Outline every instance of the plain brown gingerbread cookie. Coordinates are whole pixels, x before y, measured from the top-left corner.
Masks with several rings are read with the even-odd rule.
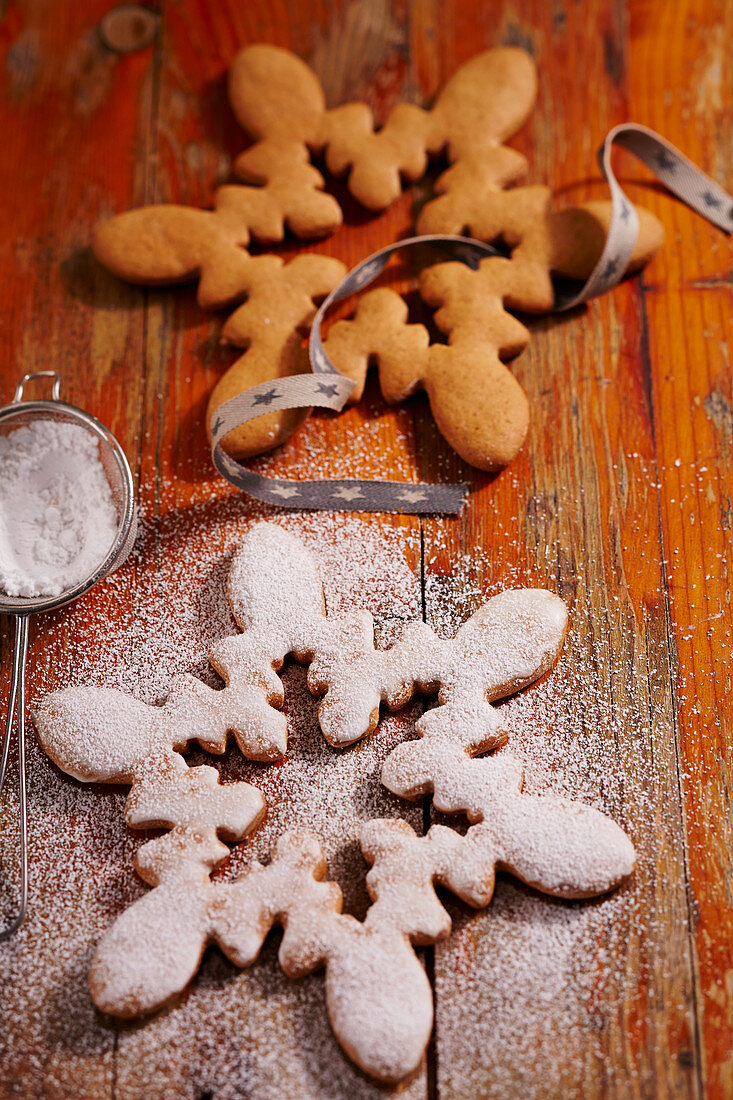
[[[380,210],[399,194],[403,181],[420,177],[430,156],[444,152],[451,165],[436,181],[437,196],[425,205],[417,221],[420,233],[469,234],[486,241],[503,241],[512,255],[483,260],[475,272],[459,263],[441,263],[423,272],[420,289],[448,343],[431,345],[423,326],[408,325],[405,304],[389,290],[364,295],[353,320],[332,325],[325,347],[337,368],[357,382],[351,400],[359,400],[369,360],[377,359],[385,400],[396,403],[421,388],[427,392],[438,428],[468,463],[490,471],[507,465],[521,448],[530,418],[525,394],[504,363],[525,347],[530,334],[510,312],[547,313],[554,307],[553,275],[586,280],[601,254],[610,217],[610,204],[595,202],[564,211],[553,211],[548,187],[518,185],[528,170],[525,157],[501,143],[525,121],[535,101],[537,80],[533,59],[517,48],[490,49],[463,65],[447,83],[429,111],[410,104],[398,105],[378,132],[366,104],[352,103],[327,111],[321,85],[305,63],[287,51],[267,44],[240,50],[230,71],[229,92],[235,115],[257,142],[237,159],[234,170],[252,186],[229,185],[218,188],[211,212],[170,205],[146,207],[111,219],[95,230],[94,252],[109,269],[130,281],[154,284],[199,279],[198,298],[203,307],[217,308],[246,299],[224,326],[223,339],[246,350],[214,388],[209,405],[209,424],[220,404],[259,383],[309,371],[301,336],[314,314],[314,299],[326,295],[344,275],[343,265],[328,257],[302,256],[286,265],[276,256],[249,256],[249,239],[279,240],[287,227],[304,237],[330,232],[340,222],[340,212],[309,160],[311,152],[323,152],[330,170],[346,174],[353,193],[368,207]],[[308,410],[272,411],[229,432],[222,444],[232,457],[245,459],[284,442],[304,420]],[[640,230],[629,271],[644,265],[660,247],[664,236],[658,220],[639,210]]]

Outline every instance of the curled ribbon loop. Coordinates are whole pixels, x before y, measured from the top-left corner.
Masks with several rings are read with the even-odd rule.
[[[459,514],[467,498],[468,486],[464,484],[414,484],[403,482],[358,479],[324,480],[284,480],[256,474],[228,456],[219,442],[229,431],[265,412],[315,406],[341,411],[355,384],[339,373],[325,352],[321,336],[321,323],[331,305],[370,285],[384,269],[393,253],[420,245],[436,245],[451,259],[476,269],[481,258],[499,254],[491,245],[470,238],[436,235],[409,238],[385,247],[369,256],[352,270],[321,304],[312,324],[309,349],[313,374],[297,376],[259,384],[225,402],[215,410],[212,426],[212,457],[217,470],[233,484],[255,498],[272,504],[307,510]]]
[[[606,292],[620,282],[628,266],[638,234],[638,217],[634,207],[627,198],[615,177],[611,164],[611,155],[614,144],[618,144],[642,161],[671,192],[707,220],[729,234],[733,231],[733,198],[675,147],[655,132],[638,124],[626,123],[616,127],[609,132],[598,152],[599,164],[611,191],[612,211],[608,234],[603,251],[593,271],[582,288],[574,293],[556,295],[555,311],[564,311]]]
[[[395,252],[418,245],[433,245],[446,252],[447,258],[477,268],[480,260],[499,253],[490,245],[470,238],[436,235],[403,239],[372,254],[354,268],[323,302],[314,319],[308,348],[313,373],[262,383],[221,404],[213,413],[211,428],[213,462],[221,475],[250,496],[267,503],[302,510],[460,514],[469,490],[466,484],[420,484],[366,479],[290,480],[259,475],[228,456],[220,442],[229,431],[267,412],[317,406],[341,412],[355,384],[338,372],[325,352],[321,335],[321,324],[330,306],[371,284]],[[573,292],[556,291],[554,311],[565,311],[611,289],[621,281],[627,268],[638,234],[638,215],[614,176],[610,157],[614,144],[621,145],[641,160],[670,191],[707,220],[728,233],[733,232],[733,198],[670,143],[646,127],[629,123],[611,129],[599,151],[599,162],[612,194],[612,213],[607,237],[601,256],[584,286]]]

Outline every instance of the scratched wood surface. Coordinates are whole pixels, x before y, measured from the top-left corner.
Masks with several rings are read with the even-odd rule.
[[[387,411],[372,383],[362,404],[338,417],[318,416],[260,468],[281,473],[467,480],[474,492],[461,520],[293,517],[285,521],[334,561],[360,541],[371,556],[356,594],[381,618],[423,616],[441,630],[453,627],[501,586],[531,584],[555,589],[569,604],[572,627],[558,673],[531,698],[509,701],[528,762],[549,758],[538,779],[601,805],[630,832],[641,858],[634,879],[611,900],[566,907],[502,879],[491,907],[478,914],[448,900],[455,934],[424,957],[436,989],[436,1030],[425,1065],[402,1092],[409,1097],[725,1097],[733,1095],[733,959],[730,658],[733,639],[730,598],[733,420],[729,357],[730,241],[651,183],[632,160],[618,159],[630,195],[666,225],[667,246],[643,275],[572,315],[532,322],[532,342],[512,367],[529,395],[533,421],[527,443],[512,467],[494,478],[464,466],[438,435],[424,399]],[[609,127],[628,118],[658,129],[729,190],[733,185],[732,65],[733,11],[726,0],[587,2],[432,0],[325,2],[161,0],[156,43],[122,57],[105,48],[96,32],[109,0],[72,5],[10,0],[1,8],[0,189],[5,222],[0,247],[4,307],[0,338],[0,401],[9,401],[19,374],[36,368],[62,371],[65,398],[97,414],[117,435],[131,460],[145,526],[138,553],[118,575],[74,606],[39,621],[31,638],[30,700],[98,666],[125,682],[193,663],[151,642],[206,591],[215,604],[228,554],[252,517],[270,513],[240,500],[210,469],[203,420],[207,394],[234,354],[218,344],[221,316],[202,314],[191,288],[149,291],[124,286],[97,266],[87,246],[96,220],[147,201],[206,204],[244,142],[226,102],[224,73],[237,47],[262,40],[290,47],[314,66],[330,103],[364,97],[381,119],[399,98],[425,103],[456,66],[482,49],[508,42],[531,50],[540,70],[535,114],[511,143],[529,157],[531,182],[549,182],[562,204],[603,195],[594,152]],[[374,1097],[386,1095],[349,1065],[325,1024],[321,975],[289,984],[276,968],[274,947],[242,974],[211,952],[190,994],[152,1021],[120,1026],[95,1014],[85,984],[92,945],[112,918],[144,890],[131,869],[136,839],[121,824],[124,791],[85,788],[60,773],[31,745],[33,907],[26,928],[1,954],[1,1097]],[[247,853],[265,854],[280,828],[306,820],[287,793],[309,774],[316,803],[326,789],[328,757],[314,735],[301,676],[294,674],[292,769],[267,788],[271,818]],[[410,230],[422,183],[378,218],[366,218],[345,198],[346,225],[314,249],[351,263]],[[357,814],[332,821],[326,849],[353,911],[364,913],[363,865],[354,844]],[[369,789],[369,814],[406,812],[377,786],[379,760],[400,730],[394,726],[354,759],[354,782]],[[12,789],[2,808],[2,900],[11,906],[16,794]],[[224,774],[250,778],[258,769],[232,757]],[[7,691],[10,625],[3,622],[2,673]],[[380,588],[376,573],[396,554],[401,564]],[[407,815],[416,827],[429,824],[431,809],[418,806]]]

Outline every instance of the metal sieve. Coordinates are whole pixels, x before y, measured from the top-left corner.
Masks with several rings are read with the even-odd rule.
[[[19,382],[12,403],[0,409],[0,435],[7,435],[31,422],[50,419],[72,422],[85,430],[97,440],[99,458],[109,483],[118,518],[117,535],[107,554],[90,575],[79,583],[57,595],[33,597],[9,597],[0,590],[0,612],[16,617],[11,681],[0,755],[0,796],[5,782],[14,717],[17,710],[20,835],[20,901],[17,913],[12,920],[0,933],[0,940],[6,939],[18,929],[25,916],[28,894],[27,815],[25,732],[25,670],[30,615],[58,608],[78,598],[123,563],[133,546],[137,529],[137,515],[134,502],[132,474],[126,457],[115,437],[98,419],[80,409],[60,400],[61,379],[57,371],[38,371],[25,374]],[[26,382],[41,378],[52,379],[51,399],[23,401],[23,393]]]

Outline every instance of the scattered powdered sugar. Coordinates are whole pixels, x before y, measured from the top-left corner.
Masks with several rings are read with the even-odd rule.
[[[460,1011],[446,1012],[439,1021],[437,1045],[440,1086],[443,1094],[457,1100],[474,1100],[476,1082],[482,1082],[481,1097],[492,1098],[550,1096],[583,1100],[599,1063],[609,1067],[613,1060],[604,1058],[607,1029],[621,998],[616,972],[622,952],[622,937],[629,934],[629,899],[622,892],[602,901],[568,903],[540,897],[514,880],[500,881],[489,909],[472,916],[448,906],[455,923],[452,939],[436,948],[435,989],[438,1001],[460,1006]]]
[[[581,799],[610,814],[631,832],[640,860],[632,882],[606,900],[570,904],[546,898],[501,876],[491,906],[479,912],[448,899],[455,930],[447,942],[425,953],[435,976],[437,1009],[436,1081],[446,1097],[583,1095],[583,1081],[597,1081],[600,1061],[618,1033],[622,1003],[636,993],[636,974],[624,955],[643,936],[651,959],[671,926],[684,933],[685,914],[675,913],[676,925],[646,900],[663,845],[669,860],[681,833],[671,798],[659,831],[660,779],[644,748],[620,755],[618,732],[637,723],[664,743],[664,699],[647,695],[588,658],[590,610],[577,604],[559,668],[534,687],[499,705],[511,732],[508,750],[524,762],[527,789]],[[0,952],[3,987],[0,1008],[1,1064],[19,1094],[111,1095],[121,1098],[163,1097],[375,1098],[386,1089],[364,1079],[344,1057],[326,1019],[322,974],[291,983],[280,971],[275,958],[279,935],[270,938],[258,963],[241,972],[211,949],[192,985],[175,1006],[139,1024],[111,1022],[94,1011],[86,983],[93,946],[115,917],[147,890],[134,873],[132,857],[144,839],[123,827],[124,789],[78,784],[53,767],[30,737],[31,906],[25,926]],[[212,644],[237,631],[226,600],[225,581],[233,550],[256,516],[233,497],[145,525],[136,557],[71,609],[41,617],[45,637],[30,700],[71,683],[122,687],[150,703],[164,698],[173,675],[187,669],[215,680],[204,659]],[[267,820],[237,848],[218,875],[233,876],[254,857],[267,860],[283,830],[304,825],[321,835],[330,875],[344,890],[346,909],[362,919],[366,910],[365,865],[357,840],[361,823],[373,817],[404,817],[420,832],[425,808],[390,795],[379,783],[382,762],[399,741],[413,737],[422,702],[384,719],[373,736],[343,751],[325,744],[302,668],[296,665],[284,673],[290,746],[286,760],[274,765],[251,763],[233,747],[220,762],[197,749],[188,762],[217,764],[224,780],[245,779],[260,788],[268,803]],[[276,521],[297,533],[318,556],[332,613],[367,607],[391,639],[393,625],[423,616],[418,525],[389,525],[355,516],[280,516]],[[477,551],[456,562],[458,579],[433,578],[426,589],[431,623],[446,636],[486,598]],[[6,805],[1,824],[2,867],[13,866],[17,798]],[[426,1096],[425,1071],[399,1092],[410,1100]],[[512,586],[537,583],[516,567]],[[658,996],[679,996],[670,977]],[[3,875],[4,909],[9,912],[11,888]]]
[[[105,558],[116,537],[118,521],[110,487],[99,457],[98,441],[80,425],[53,419],[36,419],[0,438],[0,588],[9,596],[53,596],[69,590],[89,577]]]
[[[168,693],[173,675],[190,669],[210,683],[216,680],[206,658],[214,643],[238,632],[227,597],[226,582],[233,554],[247,528],[261,516],[255,514],[244,521],[238,498],[228,498],[213,523],[205,505],[188,515],[172,514],[158,524],[143,520],[133,560],[135,572],[126,567],[106,579],[98,601],[85,601],[73,610],[87,621],[84,639],[76,645],[76,630],[69,640],[69,665],[63,683],[92,684],[123,688],[146,702],[162,701]],[[349,516],[287,516],[277,517],[280,525],[295,532],[308,548],[316,551],[321,568],[329,613],[338,614],[355,607],[366,607],[385,630],[422,616],[418,565],[420,538],[398,528],[384,527]],[[96,627],[104,592],[106,605],[119,603],[114,630],[106,635]],[[62,629],[63,618],[47,618],[51,630]]]
[[[0,945],[3,994],[0,1006],[0,1064],[21,1095],[54,1090],[60,1095],[109,1095],[128,1098],[201,1096],[209,1092],[219,1100],[252,1095],[268,1098],[332,1097],[377,1098],[385,1090],[362,1076],[343,1054],[327,1020],[322,973],[293,983],[282,974],[274,956],[279,933],[253,968],[240,972],[211,949],[197,977],[175,1007],[134,1025],[110,1021],[95,1011],[87,987],[92,950],[106,927],[147,889],[134,873],[133,856],[145,838],[123,826],[124,789],[78,784],[52,766],[29,735],[32,903],[27,921],[10,943]],[[204,509],[193,519],[182,517],[144,528],[135,558],[70,609],[38,618],[46,639],[30,696],[31,705],[49,691],[73,683],[124,687],[151,702],[166,695],[172,675],[186,669],[204,672],[204,655],[215,641],[237,631],[226,599],[226,578],[233,551],[250,525],[237,500],[213,530]],[[346,907],[362,915],[367,906],[364,861],[357,842],[361,822],[377,816],[405,816],[420,831],[423,808],[405,804],[379,787],[380,764],[401,735],[410,714],[386,721],[375,736],[346,754],[327,747],[317,725],[317,704],[305,686],[305,670],[296,665],[285,671],[290,742],[287,760],[274,765],[252,764],[234,748],[220,761],[198,750],[190,755],[191,763],[219,764],[223,781],[243,778],[259,786],[269,803],[266,822],[234,852],[224,876],[242,868],[255,855],[268,859],[277,837],[288,827],[307,826],[322,836],[331,875],[344,887]],[[420,587],[400,533],[346,516],[319,537],[317,519],[290,516],[284,525],[296,530],[334,573],[327,586],[329,605],[340,610],[361,604],[388,621],[420,617]],[[3,867],[14,867],[16,798],[11,799],[2,822]],[[425,1095],[425,1075],[421,1072],[402,1094],[411,1100]],[[10,912],[12,885],[2,877],[3,911]]]

